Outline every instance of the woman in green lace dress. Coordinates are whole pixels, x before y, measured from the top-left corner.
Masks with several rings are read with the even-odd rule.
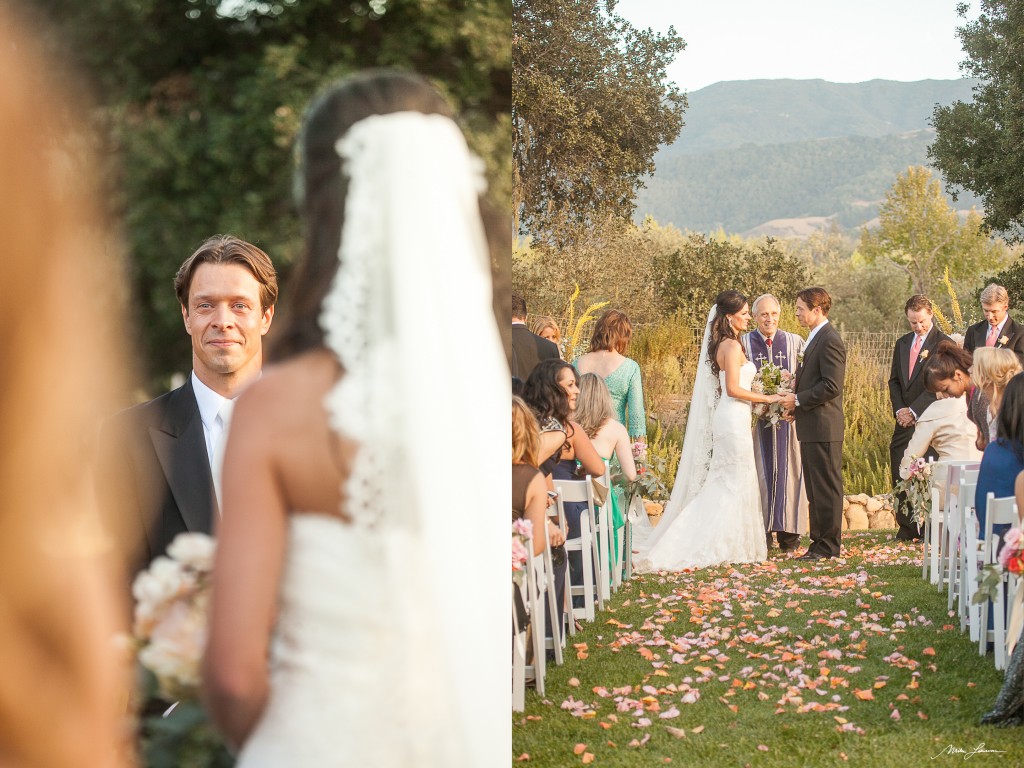
[[[630,440],[646,442],[646,424],[640,368],[636,362],[626,356],[632,332],[631,324],[627,315],[617,310],[606,310],[597,321],[590,343],[589,351],[578,359],[575,364],[580,374],[593,373],[604,379],[610,393],[616,419],[627,428]]]

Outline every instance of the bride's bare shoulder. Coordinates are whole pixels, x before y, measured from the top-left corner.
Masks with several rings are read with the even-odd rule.
[[[261,377],[246,389],[243,397],[255,407],[267,406],[270,414],[287,409],[287,403],[299,404],[310,402],[320,402],[338,378],[338,366],[332,354],[325,350],[312,350],[264,367]]]

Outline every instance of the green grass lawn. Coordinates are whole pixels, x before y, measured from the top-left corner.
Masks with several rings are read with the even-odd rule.
[[[548,665],[546,697],[528,689],[525,713],[512,713],[513,762],[537,766],[649,766],[666,764],[722,766],[939,765],[969,759],[972,764],[1024,765],[1024,745],[1021,731],[978,726],[979,717],[992,706],[1002,681],[990,654],[983,658],[946,609],[946,595],[921,579],[920,548],[891,541],[893,530],[843,534],[844,558],[817,565],[777,557],[767,563],[634,578],[571,640],[564,666]],[[1004,753],[976,752],[979,746]]]

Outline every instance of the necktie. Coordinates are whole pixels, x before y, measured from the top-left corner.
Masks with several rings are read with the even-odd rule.
[[[773,343],[773,337],[769,337],[765,339],[765,341],[766,345],[770,348],[771,348]]]
[[[218,507],[220,507],[221,497],[221,479],[226,441],[234,405],[234,400],[225,400],[222,405],[214,422],[214,432],[212,441],[213,447],[211,466],[215,490],[218,501]]]
[[[994,347],[996,342],[997,329],[996,326],[990,326],[987,337],[986,342],[986,347]]]
[[[917,335],[911,349],[909,364],[909,371],[908,378],[912,377],[918,357],[918,356],[922,343],[923,336]]]

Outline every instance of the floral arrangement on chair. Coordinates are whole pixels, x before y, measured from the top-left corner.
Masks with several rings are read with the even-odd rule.
[[[908,477],[897,482],[894,487],[894,499],[902,506],[906,508],[908,514],[917,525],[922,525],[927,514],[931,501],[931,465],[922,457],[913,457],[908,469]]]
[[[201,660],[205,647],[215,540],[204,533],[184,533],[177,536],[168,548],[167,555],[158,557],[136,577],[132,590],[135,600],[133,638],[142,675],[141,706],[142,711],[141,738],[145,765],[156,766],[202,765],[214,768],[233,765],[234,761],[209,722],[199,698]]]
[[[767,395],[781,395],[793,393],[794,376],[791,372],[781,368],[770,361],[766,361],[755,375],[751,387],[751,391]],[[755,403],[752,407],[753,420],[768,421],[773,427],[777,425],[784,415],[784,408],[779,404]]]
[[[1024,531],[1014,526],[1006,532],[1003,538],[1003,544],[998,554],[998,565],[990,564],[984,566],[978,576],[979,587],[972,597],[972,603],[981,603],[987,600],[995,600],[997,596],[997,585],[1002,581],[1003,575],[1007,573],[1018,576],[1024,575]]]
[[[528,547],[532,545],[533,526],[531,521],[523,518],[512,521],[512,576],[515,584],[522,586],[524,572],[528,557]]]

